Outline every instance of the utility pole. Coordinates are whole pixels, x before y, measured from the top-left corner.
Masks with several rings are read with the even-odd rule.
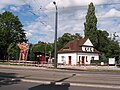
[[[57,21],[58,17],[58,14],[56,2],[54,0],[53,4],[55,5],[55,34],[54,47],[54,68],[57,68],[57,23],[58,19]]]

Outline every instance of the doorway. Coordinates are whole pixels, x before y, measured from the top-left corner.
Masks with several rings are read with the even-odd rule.
[[[68,56],[68,64],[71,65],[72,64],[71,57],[72,56]]]
[[[86,64],[85,63],[85,58],[86,57],[82,56],[82,65]]]

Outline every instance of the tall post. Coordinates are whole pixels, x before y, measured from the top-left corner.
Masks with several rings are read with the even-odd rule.
[[[57,23],[58,19],[57,21],[58,17],[58,14],[56,2],[54,0],[53,4],[55,5],[55,34],[54,47],[54,68],[57,68]]]

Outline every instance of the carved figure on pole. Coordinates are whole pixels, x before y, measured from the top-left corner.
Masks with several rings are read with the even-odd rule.
[[[23,42],[21,44],[19,43],[17,44],[20,49],[19,61],[22,60],[22,61],[26,61],[27,59],[28,52],[29,46],[27,43]]]

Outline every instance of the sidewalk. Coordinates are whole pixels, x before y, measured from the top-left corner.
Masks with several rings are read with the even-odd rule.
[[[120,68],[119,68],[115,66],[66,66],[60,65],[62,66],[58,66],[58,68],[62,68],[71,69],[84,70],[89,70],[93,69],[98,70],[120,70]]]
[[[119,68],[115,66],[77,66],[63,65],[59,65],[56,67],[58,68],[54,70],[60,70],[60,69],[63,70],[82,70],[80,71],[85,70],[115,70],[120,71],[120,68]],[[41,65],[31,66],[24,66],[26,65],[21,66],[7,65],[0,65],[0,67],[11,68],[15,68],[24,69],[22,68],[27,69],[38,69],[36,70],[41,69],[46,69],[53,68],[54,69],[54,66],[51,64],[39,64]]]

